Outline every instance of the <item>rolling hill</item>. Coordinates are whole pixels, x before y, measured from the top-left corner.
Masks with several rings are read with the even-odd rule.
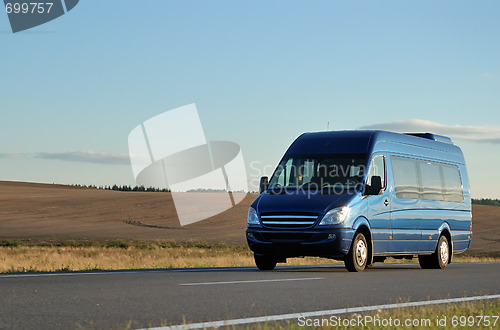
[[[106,241],[115,240],[187,242],[207,243],[245,244],[246,215],[249,205],[258,196],[250,193],[235,207],[203,221],[181,227],[177,217],[171,194],[164,192],[126,192],[92,189],[58,185],[0,181],[0,240],[15,240],[39,242],[56,242],[68,240]],[[500,257],[500,207],[483,205],[473,205],[473,242],[468,254]]]

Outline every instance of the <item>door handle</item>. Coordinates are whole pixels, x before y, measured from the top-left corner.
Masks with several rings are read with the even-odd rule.
[[[384,202],[384,205],[387,206],[391,203],[386,199]]]

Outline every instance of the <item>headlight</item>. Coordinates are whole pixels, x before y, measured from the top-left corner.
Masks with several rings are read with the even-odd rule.
[[[336,208],[329,211],[324,216],[319,224],[320,225],[329,225],[340,224],[344,222],[347,218],[349,214],[350,210],[350,208],[346,206],[338,208]]]
[[[250,207],[248,211],[247,224],[249,227],[252,226],[261,226],[260,223],[259,218],[255,209],[251,207]]]

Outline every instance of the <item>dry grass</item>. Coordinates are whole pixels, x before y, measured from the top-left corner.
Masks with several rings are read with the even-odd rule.
[[[255,323],[244,325],[220,327],[216,329],[235,330],[257,330],[308,329],[402,329],[498,329],[500,325],[500,299],[482,300],[469,302],[413,307],[409,307],[381,310],[358,314],[359,313],[332,316],[328,315],[321,317],[313,318],[293,319],[282,321],[259,323]],[[130,330],[134,321],[117,326],[116,329]],[[358,325],[343,325],[344,320],[359,320],[363,322]],[[418,323],[418,325],[404,326],[406,320]],[[165,320],[160,325],[166,327],[175,325]],[[83,329],[94,328],[90,325],[81,326],[77,328]],[[385,321],[392,322],[392,325],[383,326]],[[397,320],[399,320],[400,326],[396,326]],[[319,324],[314,325],[316,319]],[[190,324],[185,322],[186,328]]]
[[[0,244],[0,272],[43,272],[96,270],[149,269],[178,268],[219,267],[248,267],[254,266],[253,256],[250,250],[244,245],[216,245],[185,243],[181,244],[165,243],[133,243],[121,241],[113,241],[105,244],[93,242],[73,242],[28,244],[21,242],[6,241]],[[288,260],[287,265],[319,265],[339,264],[343,262],[319,258],[294,258]],[[490,262],[499,260],[489,257],[459,256],[454,257],[454,262]],[[411,261],[389,258],[385,263],[396,263],[417,262],[415,258]]]
[[[132,244],[121,242],[114,242],[107,245],[88,244],[88,246],[74,246],[66,243],[61,246],[45,245],[26,246],[10,243],[0,247],[0,272],[41,272],[95,270],[146,269],[169,268],[226,267],[235,267],[254,266],[252,253],[244,246],[183,244],[179,245],[157,243],[139,244]],[[291,265],[322,264],[333,264],[331,260],[316,258],[308,258],[304,259],[291,259],[287,264]]]
[[[434,305],[421,307],[401,308],[385,310],[380,310],[369,313],[345,315],[336,316],[337,324],[330,322],[330,316],[325,316],[319,319],[319,326],[299,326],[299,320],[297,319],[281,322],[273,322],[266,324],[255,324],[244,326],[239,326],[227,327],[224,329],[255,329],[259,330],[282,329],[351,329],[355,328],[370,329],[406,329],[410,328],[431,329],[498,329],[500,326],[500,300],[484,300],[481,301],[441,305]],[[343,320],[359,319],[364,320],[374,320],[355,326],[346,326],[342,325]],[[404,326],[406,320],[420,324],[413,326]],[[383,326],[382,321],[392,319],[392,325]],[[395,326],[396,319],[400,321],[401,326]],[[308,322],[314,322],[312,318]]]

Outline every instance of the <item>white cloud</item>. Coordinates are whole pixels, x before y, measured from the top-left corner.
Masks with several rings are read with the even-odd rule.
[[[8,159],[25,158],[36,158],[52,160],[59,160],[77,162],[104,164],[129,165],[130,163],[128,154],[122,153],[99,152],[91,151],[70,151],[66,152],[48,152],[26,153],[0,153],[0,158]]]
[[[453,139],[498,144],[500,144],[500,126],[477,126],[455,125],[447,125],[431,121],[418,119],[413,119],[409,120],[405,120],[382,123],[360,127],[360,129],[366,129],[371,130],[375,129],[392,131],[397,132],[406,132],[433,133],[448,136]]]
[[[24,158],[31,157],[30,154],[22,153],[0,153],[0,158],[11,159],[20,158]]]

